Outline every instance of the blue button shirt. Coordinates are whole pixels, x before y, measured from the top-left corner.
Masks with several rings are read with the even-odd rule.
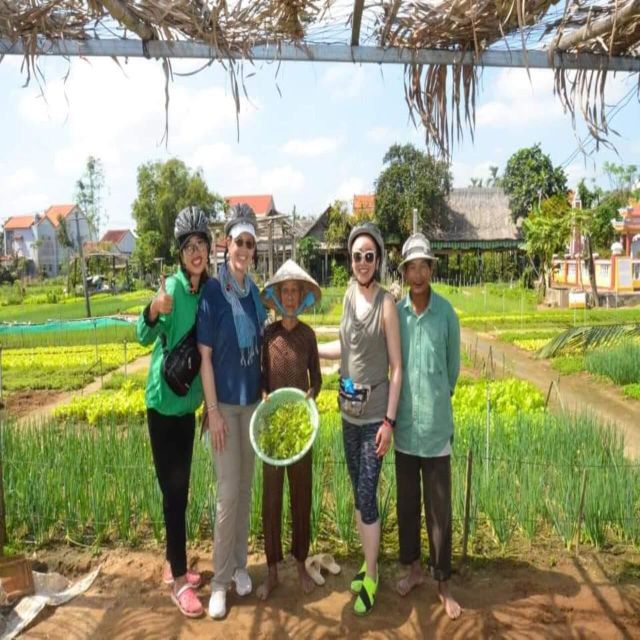
[[[402,384],[394,440],[395,448],[404,453],[424,457],[439,456],[453,435],[453,420],[451,398],[458,378],[460,365],[460,332],[458,319],[450,303],[432,289],[428,306],[419,316],[415,313],[409,294],[397,303],[399,318],[402,355]]]
[[[235,405],[250,405],[260,400],[260,361],[259,352],[248,366],[241,366],[241,356],[231,306],[224,297],[219,280],[211,277],[202,290],[197,320],[197,336],[198,342],[212,349],[212,358],[218,402]],[[260,348],[261,334],[253,296],[250,294],[239,300],[245,312],[255,325],[258,338],[258,348]],[[251,287],[255,288],[255,284],[251,283]]]

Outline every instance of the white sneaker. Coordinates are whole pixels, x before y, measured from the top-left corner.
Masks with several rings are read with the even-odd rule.
[[[224,618],[226,614],[226,590],[214,590],[211,595],[208,607],[208,613],[211,618],[216,619]]]
[[[252,589],[252,582],[250,577],[246,569],[237,568],[234,572],[232,579],[235,584],[235,589],[238,596],[245,596],[251,593]]]

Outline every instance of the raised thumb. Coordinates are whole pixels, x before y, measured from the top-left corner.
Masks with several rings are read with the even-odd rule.
[[[164,275],[161,275],[160,278],[160,290],[162,293],[166,293],[166,279]]]

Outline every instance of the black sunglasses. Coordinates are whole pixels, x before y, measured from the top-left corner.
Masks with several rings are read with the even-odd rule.
[[[234,241],[237,247],[242,248],[243,246],[250,250],[254,249],[256,242],[252,239],[244,239],[240,237],[235,237]]]
[[[372,264],[376,257],[376,251],[367,251],[363,253],[359,251],[355,251],[352,253],[352,257],[355,263],[360,263],[363,259],[368,264]]]

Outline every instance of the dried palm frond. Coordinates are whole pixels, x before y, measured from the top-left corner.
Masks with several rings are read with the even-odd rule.
[[[614,325],[604,325],[573,327],[558,335],[541,349],[537,355],[542,358],[551,358],[566,350],[586,350],[592,348],[604,346],[620,342],[628,338],[640,335],[640,324],[618,324]]]
[[[549,8],[561,0],[536,0],[526,3],[519,0],[444,0],[440,3],[428,2],[384,2],[384,17],[378,25],[379,45],[417,49],[445,49],[459,51],[461,55],[470,51],[477,56],[493,43],[536,22]],[[426,142],[444,155],[449,155],[451,141],[455,135],[458,141],[462,139],[465,126],[473,139],[475,120],[475,107],[477,84],[477,71],[475,65],[453,65],[450,77],[446,66],[413,63],[405,67],[405,94],[412,119],[421,121],[425,128]]]

